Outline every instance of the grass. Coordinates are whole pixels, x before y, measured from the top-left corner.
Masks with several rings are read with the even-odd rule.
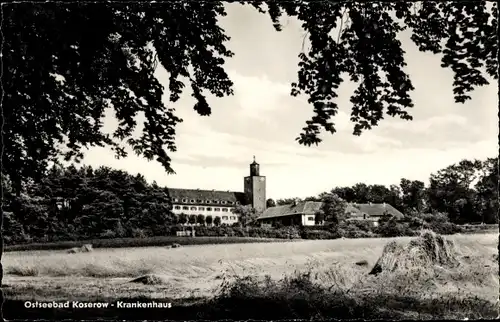
[[[140,317],[146,319],[162,318],[175,319],[269,319],[317,317],[334,317],[367,319],[390,318],[490,318],[498,316],[498,256],[498,234],[449,235],[459,252],[461,265],[457,267],[436,266],[431,269],[417,270],[399,270],[383,272],[376,276],[367,274],[382,255],[386,243],[395,240],[402,245],[410,245],[411,237],[370,239],[316,240],[283,243],[208,245],[171,249],[159,247],[139,248],[97,249],[90,253],[68,254],[62,251],[35,251],[6,253],[3,262],[6,274],[4,282],[10,286],[4,289],[7,297],[6,318],[27,318],[36,311],[14,310],[24,300],[89,300],[100,299],[111,301],[121,298],[135,299],[147,297],[152,299],[172,301],[174,308],[163,315],[150,311],[141,313]],[[129,312],[98,312],[93,310],[85,318],[98,318],[98,314],[115,318],[132,318]],[[71,312],[59,312],[57,317],[71,317]],[[369,265],[355,265],[364,260]],[[265,307],[273,308],[267,316]]]
[[[27,251],[38,250],[66,250],[71,248],[80,247],[86,244],[91,244],[95,248],[119,248],[167,246],[175,243],[186,246],[189,245],[206,245],[244,243],[256,243],[277,242],[281,241],[285,242],[289,240],[269,238],[239,237],[210,237],[202,236],[193,238],[177,236],[155,236],[157,237],[135,238],[96,239],[81,241],[65,241],[45,243],[37,243],[10,245],[5,245],[5,252]]]

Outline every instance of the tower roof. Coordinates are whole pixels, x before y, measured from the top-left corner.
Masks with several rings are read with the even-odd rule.
[[[258,165],[258,164],[255,159],[255,156],[253,156],[253,162],[250,164],[255,165],[253,164],[257,165]]]

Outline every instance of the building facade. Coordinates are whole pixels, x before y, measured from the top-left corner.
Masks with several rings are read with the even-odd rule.
[[[254,157],[253,161],[250,165],[250,175],[244,178],[244,192],[192,189],[179,189],[171,188],[167,189],[173,206],[172,211],[175,215],[184,214],[188,216],[194,215],[196,216],[201,215],[205,217],[211,216],[213,221],[218,216],[221,220],[221,224],[231,225],[239,221],[239,215],[234,212],[234,208],[239,205],[250,205],[259,212],[266,210],[266,177],[260,175],[259,166]]]
[[[321,210],[322,202],[306,201],[296,202],[291,204],[267,208],[256,220],[263,226],[276,226],[278,223],[285,226],[291,226],[295,225],[306,226],[312,226],[317,225],[315,215],[316,213]]]

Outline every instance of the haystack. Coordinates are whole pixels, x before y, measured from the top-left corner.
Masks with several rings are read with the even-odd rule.
[[[445,239],[445,238],[431,231],[423,231],[420,236],[405,245],[392,241],[386,245],[381,256],[369,274],[377,274],[383,271],[393,272],[397,270],[409,270],[417,268],[429,268],[434,266],[449,267],[455,267],[459,265],[459,255],[453,242]]]
[[[72,248],[68,250],[67,249],[67,253],[80,253],[81,251],[82,250],[78,247],[73,247],[75,248]]]
[[[150,274],[148,275],[142,276],[135,279],[129,282],[136,283],[141,283],[147,285],[157,285],[164,284],[165,282],[161,277],[154,275]]]
[[[88,252],[92,252],[93,250],[93,248],[91,244],[84,244],[83,246],[79,247],[75,247],[68,250],[67,253],[77,253]]]
[[[81,248],[82,252],[92,252],[93,250],[93,246],[90,244],[84,244]]]

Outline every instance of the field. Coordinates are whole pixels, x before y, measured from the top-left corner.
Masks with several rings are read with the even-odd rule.
[[[402,296],[415,302],[411,305],[401,300],[389,308],[381,308],[379,316],[391,317],[395,315],[380,314],[384,309],[392,312],[405,311],[396,317],[416,318],[440,312],[442,317],[491,317],[497,312],[499,289],[498,252],[498,234],[446,235],[449,240],[454,241],[460,254],[462,266],[455,269],[436,268],[431,275],[411,273],[376,276],[367,274],[381,255],[385,246],[392,238],[322,240],[216,245],[195,245],[172,249],[157,247],[96,249],[89,253],[68,254],[61,250],[44,250],[5,253],[4,258],[6,303],[5,314],[7,318],[21,301],[36,299],[46,301],[78,300],[85,301],[147,298],[171,301],[174,306],[196,305],[201,310],[200,299],[213,299],[214,295],[230,292],[234,295],[238,287],[282,287],[275,281],[287,282],[290,287],[290,276],[297,281],[304,280],[304,276],[293,272],[307,272],[308,287],[323,287],[355,301],[369,297],[381,299],[385,296]],[[148,274],[156,278],[151,285],[131,281]],[[412,237],[401,237],[396,240],[405,245]],[[421,311],[424,301],[427,306],[427,313]],[[368,265],[355,265],[360,261],[366,261]],[[20,313],[16,317],[29,317]],[[173,318],[171,314],[161,318]],[[255,276],[249,280],[246,276]],[[357,302],[354,306],[364,304]]]
[[[238,237],[213,237],[199,236],[192,238],[173,236],[157,236],[155,237],[133,238],[96,239],[80,241],[63,241],[43,243],[33,243],[27,244],[9,245],[5,247],[5,252],[40,250],[66,250],[75,247],[79,247],[85,244],[92,244],[94,248],[123,248],[156,246],[166,246],[175,243],[183,245],[196,245],[246,243],[260,243],[287,241],[282,239],[270,238]]]

